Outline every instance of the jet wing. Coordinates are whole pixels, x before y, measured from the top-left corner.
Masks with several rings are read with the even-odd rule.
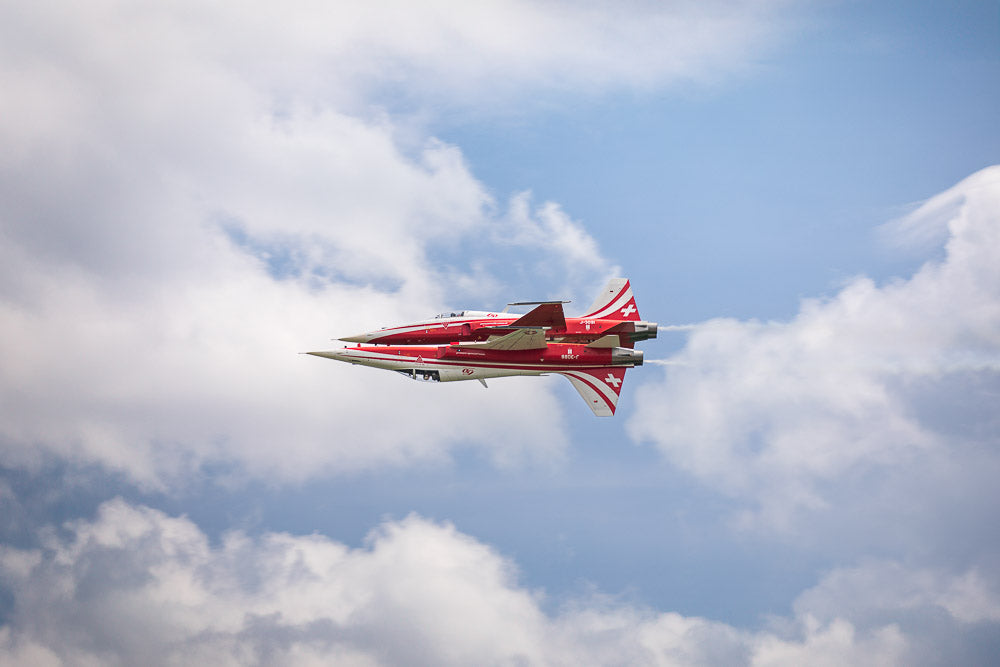
[[[561,329],[565,329],[566,323],[563,309],[561,301],[540,304],[524,315],[507,326],[512,327],[543,327]]]
[[[606,367],[589,370],[559,372],[569,379],[580,395],[592,410],[596,416],[611,416],[615,413],[617,402],[624,379],[626,367]]]
[[[477,343],[466,343],[456,346],[460,349],[497,350],[503,350],[507,351],[518,350],[545,349],[547,345],[544,335],[544,331],[540,328],[523,328],[485,342]]]

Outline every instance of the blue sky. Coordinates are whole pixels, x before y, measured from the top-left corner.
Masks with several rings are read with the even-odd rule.
[[[996,74],[997,8],[989,3],[825,3],[789,10],[794,26],[748,65],[749,73],[707,86],[618,95],[596,100],[561,100],[531,123],[518,115],[493,119],[489,133],[478,120],[435,130],[462,147],[476,173],[499,194],[528,188],[539,198],[557,200],[584,223],[610,255],[656,266],[655,278],[669,290],[655,308],[685,322],[722,315],[749,318],[787,317],[797,311],[798,299],[829,292],[842,280],[859,272],[884,278],[913,267],[895,263],[873,242],[872,229],[975,170],[995,163],[998,139],[993,129],[1000,93],[987,82]],[[643,256],[641,238],[669,238],[670,244],[656,244],[659,262]]]
[[[0,661],[15,664],[297,663],[394,664],[987,664],[1000,648],[1000,542],[996,533],[1000,373],[1000,10],[996,3],[727,2],[600,5],[501,3],[458,5],[444,2],[282,6],[199,4],[0,7],[0,489]],[[457,308],[498,308],[511,299],[566,298],[582,309],[611,274],[630,277],[644,319],[692,326],[643,344],[649,364],[629,373],[616,418],[595,420],[559,377],[431,386],[295,354],[332,345],[329,339]]]

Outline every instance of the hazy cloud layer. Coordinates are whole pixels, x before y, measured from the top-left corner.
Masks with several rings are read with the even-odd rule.
[[[978,572],[912,571],[897,563],[877,563],[831,574],[797,600],[794,617],[772,619],[766,628],[750,632],[706,619],[656,612],[603,598],[579,599],[552,613],[542,610],[543,593],[520,586],[515,565],[491,548],[445,525],[414,516],[379,526],[357,550],[323,537],[272,533],[253,538],[234,531],[213,546],[192,522],[120,500],[105,502],[94,521],[78,521],[43,535],[43,548],[25,551],[6,548],[0,553],[0,575],[15,597],[14,613],[0,636],[0,645],[12,662],[39,664],[193,664],[321,664],[333,660],[343,664],[638,664],[661,665],[925,664],[965,657],[946,639],[1000,620],[998,589],[982,587]],[[933,656],[921,651],[935,646]]]
[[[636,413],[628,426],[634,438],[654,443],[669,460],[714,487],[747,501],[770,524],[788,526],[799,511],[818,511],[848,501],[860,488],[867,494],[879,487],[872,475],[892,476],[903,470],[926,482],[934,470],[940,483],[975,484],[980,504],[997,495],[980,485],[979,470],[998,468],[1000,417],[995,409],[1000,375],[1000,167],[990,167],[930,200],[897,227],[926,239],[947,232],[944,259],[927,262],[914,276],[879,286],[863,276],[852,281],[833,298],[805,301],[798,316],[789,322],[710,321],[695,327],[685,348],[672,358],[662,381],[644,386],[638,393]],[[915,501],[927,491],[913,486],[897,502]],[[933,484],[944,495],[948,486]]]

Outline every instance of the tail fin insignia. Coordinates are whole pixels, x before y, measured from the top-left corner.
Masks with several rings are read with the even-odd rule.
[[[560,373],[570,381],[584,400],[592,410],[596,416],[611,416],[615,413],[617,402],[624,380],[626,368],[620,367],[605,367],[589,370],[569,371]]]
[[[610,280],[591,306],[584,318],[603,319],[611,319],[627,321],[641,321],[629,281],[623,278],[616,278]]]

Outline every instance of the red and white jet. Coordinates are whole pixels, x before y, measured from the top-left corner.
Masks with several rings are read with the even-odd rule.
[[[641,321],[629,281],[620,277],[609,281],[584,316],[573,318],[565,318],[561,302],[521,302],[508,304],[508,306],[535,305],[534,309],[524,315],[470,310],[444,313],[433,318],[402,326],[391,327],[338,339],[350,343],[393,345],[446,344],[454,342],[483,341],[526,327],[542,328],[547,340],[558,342],[590,343],[608,335],[620,335],[622,346],[632,347],[634,342],[657,337],[657,323]]]
[[[396,371],[414,379],[438,381],[478,380],[485,386],[488,378],[556,373],[567,377],[597,416],[614,415],[626,369],[643,364],[643,352],[632,349],[635,341],[656,337],[657,323],[640,321],[628,279],[612,279],[582,318],[565,318],[561,302],[532,302],[536,307],[525,315],[479,311],[449,312],[429,320],[339,339],[360,344],[336,350],[307,353],[340,361]]]

